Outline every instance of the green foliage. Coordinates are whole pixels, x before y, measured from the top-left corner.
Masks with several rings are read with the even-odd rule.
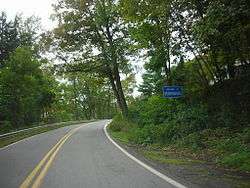
[[[119,107],[123,114],[123,115],[127,115],[128,108],[127,107],[127,103],[124,91],[125,84],[121,82],[120,73],[124,73],[128,79],[132,72],[132,67],[128,57],[133,52],[130,48],[130,40],[128,36],[128,29],[120,14],[117,2],[113,0],[91,1],[79,1],[77,2],[73,0],[60,0],[54,5],[55,11],[54,18],[56,18],[60,24],[54,31],[52,37],[57,40],[52,40],[52,46],[57,48],[59,56],[62,54],[71,54],[67,57],[73,57],[74,61],[77,60],[77,62],[68,66],[72,67],[84,73],[87,72],[99,77],[104,77],[109,79],[110,85],[116,99]],[[72,58],[67,58],[66,56],[65,60],[71,62]]]
[[[17,24],[14,20],[14,22],[10,21],[7,20],[7,15],[3,12],[1,12],[0,19],[0,59],[0,67],[4,66],[4,60],[6,60],[11,52],[15,51],[19,44],[18,35]]]
[[[156,125],[161,124],[165,122],[169,123],[171,120],[176,121],[176,123],[181,123],[187,125],[183,127],[189,126],[196,130],[203,129],[207,127],[207,123],[208,115],[206,109],[203,105],[190,105],[186,104],[180,100],[170,99],[166,99],[162,97],[157,96],[153,96],[146,99],[136,102],[130,106],[130,110],[129,117],[139,124],[141,126],[148,124],[152,124]]]
[[[247,146],[242,144],[242,142],[238,139],[240,138],[236,138],[230,137],[232,138],[229,138],[222,140],[218,143],[217,142],[216,148],[218,151],[228,153],[235,153],[240,152],[247,151]]]
[[[171,118],[174,114],[173,112],[175,112],[175,108],[174,106],[178,104],[178,101],[171,101],[162,97],[158,96],[153,96],[151,97],[141,101],[137,101],[133,104],[130,107],[129,117],[131,118],[141,126],[143,126],[147,124],[159,124],[164,122]]]
[[[250,151],[240,151],[242,152],[235,153],[229,154],[231,155],[225,156],[221,161],[220,159],[219,163],[228,167],[238,168],[239,169],[243,171],[247,171],[250,172]]]
[[[27,46],[32,47],[35,49],[35,42],[37,38],[37,32],[39,28],[39,19],[35,17],[30,17],[26,19],[24,19],[20,16],[15,16],[14,20],[9,20],[4,12],[1,12],[0,15],[0,68],[4,66],[7,62],[6,60],[9,58],[10,54],[14,52],[15,51],[17,47],[23,46]]]
[[[11,121],[11,124],[16,127],[24,125],[25,123],[30,124],[33,122],[38,122],[40,118],[43,108],[47,107],[53,100],[52,96],[49,101],[44,99],[45,94],[47,97],[45,98],[49,99],[49,96],[53,95],[49,88],[49,83],[47,79],[43,74],[40,68],[41,62],[35,58],[33,52],[27,46],[22,48],[17,48],[15,52],[11,55],[5,66],[0,73],[0,110],[2,115],[6,120]]]
[[[130,135],[130,141],[135,142],[133,143],[141,144],[145,145],[155,143],[162,143],[164,139],[164,126],[148,125],[147,125],[142,128],[140,128],[138,127],[133,130],[133,134]]]
[[[1,122],[0,123],[0,133],[2,134],[10,132],[10,129],[11,131],[13,127],[12,126],[10,122],[8,121],[3,121]]]
[[[134,125],[130,122],[124,117],[120,114],[119,114],[114,117],[112,122],[110,123],[109,128],[110,130],[116,132],[125,131],[125,132],[130,130],[133,126]]]
[[[209,118],[206,109],[203,105],[196,105],[190,106],[180,101],[174,100],[165,99],[161,97],[155,96],[150,97],[150,98],[136,102],[130,106],[129,119],[137,124],[137,128],[133,130],[134,136],[130,139],[137,143],[174,143],[175,141],[188,135],[205,129],[209,127],[208,120]]]
[[[232,129],[232,126],[222,125],[220,124],[214,125],[214,118],[213,114],[210,114],[206,105],[192,103],[192,104],[187,103],[183,100],[169,100],[157,96],[153,96],[146,99],[136,101],[130,105],[128,119],[122,118],[122,116],[114,118],[111,124],[112,128],[111,131],[115,131],[123,136],[128,142],[145,146],[154,144],[174,147],[181,150],[185,149],[197,156],[206,154],[209,160],[224,166],[245,171],[249,171],[249,137],[249,128],[241,129]],[[231,120],[227,118],[228,123],[232,124]]]
[[[201,140],[202,137],[200,133],[196,132],[192,133],[178,140],[177,141],[176,143],[177,147],[183,148],[182,147],[190,148],[193,150],[191,151],[196,151],[200,149],[204,148],[204,146]]]
[[[250,143],[250,128],[245,128],[243,131],[242,135],[241,133],[241,138],[244,143]]]

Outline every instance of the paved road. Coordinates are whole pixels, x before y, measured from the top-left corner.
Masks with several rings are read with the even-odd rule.
[[[63,143],[53,161],[51,158],[49,169],[46,170],[39,186],[34,185],[44,169],[50,158],[46,162],[36,175],[29,186],[48,188],[172,188],[173,186],[147,170],[126,156],[108,140],[104,133],[103,128],[107,121],[99,121],[80,125],[74,125],[62,128],[38,135],[27,140],[23,141],[11,146],[0,150],[0,188],[16,188],[20,186],[44,157],[53,146],[57,144],[62,137],[77,127],[80,127]]]

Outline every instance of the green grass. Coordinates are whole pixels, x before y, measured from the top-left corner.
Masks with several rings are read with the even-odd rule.
[[[190,160],[178,159],[172,158],[168,158],[168,156],[162,152],[160,151],[156,151],[150,150],[152,151],[145,150],[144,149],[141,153],[147,158],[151,160],[157,161],[161,163],[167,164],[178,165],[187,165],[192,163],[196,161]]]
[[[250,149],[249,145],[250,137],[250,128],[241,129],[221,128],[211,129],[207,129],[200,131],[196,131],[180,138],[176,138],[172,141],[166,140],[169,138],[160,133],[169,129],[164,129],[169,125],[165,123],[162,127],[155,125],[140,127],[137,125],[132,123],[128,120],[119,116],[117,116],[112,122],[109,127],[109,132],[113,138],[125,144],[136,145],[140,148],[149,150],[141,153],[146,157],[150,159],[165,163],[180,164],[185,164],[189,161],[193,162],[197,160],[207,162],[211,162],[218,166],[233,170],[236,170],[244,172],[250,172]],[[165,138],[166,143],[161,142],[158,138]],[[165,154],[157,153],[154,151],[161,151]],[[186,160],[178,160],[181,158],[188,159]],[[166,154],[169,155],[167,158]],[[158,144],[159,146],[154,146]]]
[[[196,160],[192,160],[188,159],[188,160],[173,158],[168,158],[168,156],[161,151],[157,150],[154,149],[159,147],[157,146],[159,145],[151,145],[151,147],[147,147],[147,149],[140,148],[139,150],[142,155],[146,158],[151,160],[160,162],[161,163],[177,165],[186,165],[188,164],[200,162],[201,161]],[[129,132],[119,131],[112,131],[108,126],[108,131],[111,136],[114,139],[122,143],[127,145],[131,143],[129,139],[130,137],[130,133]]]
[[[114,139],[119,141],[125,144],[129,144],[129,134],[125,132],[119,132],[111,131],[108,127],[108,131],[110,134]]]
[[[29,130],[22,132],[11,135],[1,138],[0,139],[0,148],[1,148],[8,145],[23,139],[39,134],[46,132],[63,127],[75,124],[77,124],[90,122],[92,121],[73,121],[75,122],[69,121],[71,122],[67,122],[57,123],[54,125],[53,126],[41,127],[34,129]]]
[[[242,171],[246,171],[250,172],[250,152],[246,152],[242,151],[243,152],[234,153],[223,157],[219,162],[221,164],[228,167],[238,167],[236,168]]]

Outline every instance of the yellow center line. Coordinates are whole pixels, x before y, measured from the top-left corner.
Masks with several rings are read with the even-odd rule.
[[[36,187],[37,188],[41,185],[42,180],[45,176],[55,157],[59,150],[69,137],[73,135],[80,127],[78,127],[68,133],[60,139],[57,143],[44,157],[32,171],[20,186],[19,188],[27,188],[31,185],[32,181],[42,167],[44,166],[44,167],[41,171],[40,176],[39,174],[37,178],[34,182],[34,186],[33,184],[32,188]],[[47,164],[46,162],[47,160]]]
[[[41,184],[43,179],[47,173],[51,165],[57,154],[62,146],[71,135],[68,135],[60,144],[56,149],[49,159],[45,166],[44,167],[41,172],[35,180],[33,185],[32,188],[39,188]]]

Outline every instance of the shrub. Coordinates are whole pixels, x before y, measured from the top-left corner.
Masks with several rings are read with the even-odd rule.
[[[137,143],[142,143],[149,142],[153,143],[157,142],[162,143],[171,143],[190,134],[203,130],[208,128],[208,114],[205,106],[200,104],[195,105],[191,106],[177,100],[173,100],[165,99],[161,97],[157,96],[152,96],[145,100],[138,101],[131,106],[129,113],[129,118],[134,122],[138,124],[141,130],[134,130],[134,138],[130,138]]]
[[[164,130],[164,126],[160,125],[156,125],[150,124],[152,125],[147,125],[143,127],[134,126],[129,132],[130,132],[130,135],[129,140],[134,143],[139,144],[146,144],[159,143],[163,143]]]
[[[178,108],[178,110],[174,117],[174,118],[177,123],[182,125],[182,129],[180,130],[182,135],[187,135],[191,133],[203,130],[208,128],[208,114],[205,106],[201,105],[187,106],[189,105],[179,105]]]
[[[238,138],[229,138],[225,139],[220,139],[217,144],[218,144],[216,148],[218,151],[226,153],[233,153],[247,151],[247,146],[242,143]]]
[[[190,134],[183,138],[177,141],[177,146],[182,147],[186,147],[190,148],[194,150],[197,150],[203,148],[204,146],[202,142],[201,134],[200,134],[197,132],[195,133]]]
[[[109,126],[109,129],[115,132],[123,131],[127,131],[131,129],[133,126],[134,125],[130,122],[120,114],[117,114],[113,119]]]
[[[13,128],[10,122],[8,121],[1,121],[0,124],[0,133],[5,133],[10,132]]]
[[[148,98],[141,101],[137,101],[137,102],[130,106],[129,118],[136,123],[138,123],[140,127],[144,127],[143,126],[152,124],[157,125],[169,120],[172,119],[177,107],[179,103],[177,100],[171,100],[163,98],[159,96],[153,96]]]
[[[250,152],[242,151],[242,152],[230,154],[231,155],[226,156],[222,159],[220,160],[220,164],[224,165],[228,167],[230,167],[237,168],[241,170],[248,171],[250,172]]]

